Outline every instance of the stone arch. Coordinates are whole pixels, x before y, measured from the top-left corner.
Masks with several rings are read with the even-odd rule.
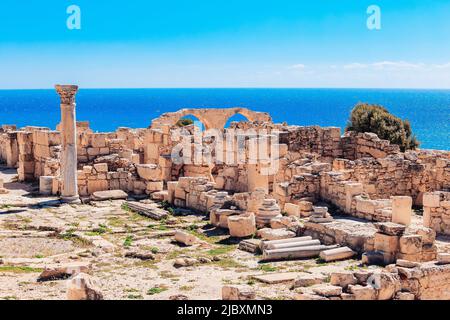
[[[259,121],[272,122],[271,118],[268,113],[261,112],[257,112],[244,108],[235,107],[237,108],[226,108],[220,109],[212,108],[182,109],[176,112],[171,112],[163,114],[152,122],[152,127],[158,127],[162,125],[167,125],[171,126],[175,125],[178,120],[183,117],[190,114],[199,119],[204,125],[206,130],[215,129],[223,130],[229,118],[236,114],[240,114],[247,118],[250,121]]]

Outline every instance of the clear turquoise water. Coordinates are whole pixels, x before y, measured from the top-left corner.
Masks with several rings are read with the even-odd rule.
[[[147,127],[153,119],[162,113],[183,108],[205,107],[220,108],[240,106],[256,110],[269,112],[275,122],[286,122],[290,124],[305,125],[337,126],[344,128],[350,111],[357,102],[365,102],[381,104],[388,108],[393,114],[410,120],[413,130],[421,142],[421,147],[450,150],[450,90],[332,89],[91,89],[80,90],[77,96],[77,120],[89,120],[93,129],[97,131],[111,131],[120,126],[135,127]],[[19,126],[32,125],[55,127],[60,118],[59,99],[54,90],[0,90],[0,124],[15,124]],[[239,115],[231,120],[242,120]]]

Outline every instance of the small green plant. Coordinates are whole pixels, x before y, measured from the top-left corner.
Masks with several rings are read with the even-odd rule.
[[[154,254],[157,254],[159,252],[159,248],[155,247],[153,247],[149,250]]]
[[[152,295],[161,293],[162,292],[167,290],[167,288],[158,286],[159,287],[156,287],[150,288],[147,292],[148,295]]]
[[[122,209],[122,210],[130,212],[131,212],[133,211],[129,208],[128,203],[124,202],[126,203],[123,203],[121,207]]]
[[[123,245],[125,247],[129,247],[131,246],[133,241],[133,237],[132,235],[128,235],[125,239]]]
[[[178,289],[181,291],[190,291],[194,289],[194,286],[189,286],[186,285],[182,286]]]
[[[264,264],[259,267],[259,268],[261,271],[268,272],[273,272],[277,271],[277,268],[273,266],[266,264]]]
[[[40,259],[44,258],[44,255],[40,254],[36,254],[35,257],[35,258]]]
[[[43,271],[43,269],[41,268],[35,268],[24,266],[0,266],[0,272],[22,273],[39,273]]]

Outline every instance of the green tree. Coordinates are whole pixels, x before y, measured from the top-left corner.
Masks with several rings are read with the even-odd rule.
[[[187,118],[183,118],[179,120],[178,121],[176,125],[180,127],[182,127],[194,124],[194,121],[191,119]]]
[[[410,149],[414,149],[418,147],[419,143],[412,132],[411,126],[408,120],[403,120],[393,115],[385,108],[381,106],[364,103],[358,103],[352,111],[345,131],[370,132],[377,134],[380,139],[384,139],[390,141],[391,143],[399,145],[401,150],[404,151]]]

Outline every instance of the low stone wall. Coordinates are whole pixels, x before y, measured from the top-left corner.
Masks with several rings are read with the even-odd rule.
[[[214,190],[214,184],[207,177],[182,177],[177,181],[168,182],[168,201],[172,204],[178,207],[196,210],[202,212],[206,212],[214,205],[215,197],[217,190]]]
[[[450,300],[450,264],[438,264],[435,262],[422,263],[410,264],[406,266],[402,263],[393,264],[383,270],[377,271],[366,270],[333,272],[330,276],[330,284],[311,286],[306,288],[302,288],[301,293],[296,295],[296,300],[406,300]],[[333,290],[334,295],[330,297],[328,293]]]
[[[437,192],[425,193],[423,200],[423,207],[424,211],[423,216],[423,225],[433,229],[438,233],[450,235],[450,192],[438,191]]]
[[[344,158],[352,160],[361,158],[366,157],[380,158],[384,158],[389,155],[399,153],[400,149],[398,145],[391,145],[389,141],[380,139],[376,134],[372,133],[359,133],[350,131],[345,133],[341,140],[342,147],[343,151],[342,153]]]
[[[379,199],[386,198],[397,195],[404,195],[413,197],[415,205],[422,205],[423,193],[437,190],[441,190],[450,187],[450,167],[449,152],[431,152],[435,156],[430,156],[430,151],[421,151],[419,152],[412,151],[402,154],[391,155],[385,158],[363,158],[353,161],[342,159],[335,159],[333,162],[333,170],[346,172],[346,180],[362,183],[365,191],[372,199]]]
[[[19,181],[33,181],[39,179],[40,176],[55,176],[59,175],[60,164],[61,136],[58,131],[52,131],[47,128],[30,127],[26,127],[22,130],[17,132],[17,137],[19,149],[18,166],[18,177]]]
[[[287,144],[289,147],[289,151],[294,152],[301,151],[319,154],[321,157],[326,158],[331,162],[333,158],[342,157],[343,153],[341,145],[341,137],[340,128],[332,127],[323,128],[318,126],[309,126],[305,127],[297,126],[289,126],[284,129],[280,136],[280,143]]]

